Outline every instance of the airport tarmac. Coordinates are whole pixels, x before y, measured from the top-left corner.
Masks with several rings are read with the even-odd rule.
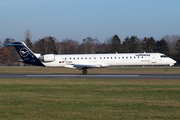
[[[180,74],[88,74],[84,75],[80,74],[0,74],[0,79],[8,79],[6,78],[15,79],[22,78],[39,79],[180,79]]]

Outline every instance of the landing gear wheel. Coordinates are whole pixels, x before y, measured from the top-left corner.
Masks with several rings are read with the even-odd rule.
[[[87,74],[87,70],[85,69],[83,69],[82,74]]]

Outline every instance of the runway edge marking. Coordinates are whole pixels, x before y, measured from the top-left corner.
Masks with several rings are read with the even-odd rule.
[[[120,77],[138,77],[141,75],[25,75],[28,77],[74,77],[72,76],[77,77],[75,76],[80,77],[78,76],[84,77],[88,77],[86,76],[91,77],[113,77],[111,76]]]

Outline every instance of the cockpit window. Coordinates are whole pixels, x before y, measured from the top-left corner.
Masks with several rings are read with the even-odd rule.
[[[161,58],[169,57],[168,56],[164,55],[161,55]]]

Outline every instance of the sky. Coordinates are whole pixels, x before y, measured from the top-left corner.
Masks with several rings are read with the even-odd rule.
[[[180,35],[180,0],[1,0],[0,9],[0,40],[3,41],[7,38],[11,38],[17,41],[25,40],[24,34],[26,30],[30,29],[32,36],[31,41],[36,41],[45,37],[50,36],[54,37],[60,41],[67,38],[81,42],[85,38],[89,37],[93,38],[97,38],[101,43],[108,39],[117,34],[122,41],[128,36],[130,37],[134,35],[142,39],[145,37],[154,37],[155,40],[160,40],[166,35]]]

